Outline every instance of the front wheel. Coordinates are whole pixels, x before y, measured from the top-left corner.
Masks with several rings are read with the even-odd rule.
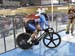
[[[58,46],[59,46],[60,42],[61,44],[61,39],[60,35],[54,32],[53,32],[49,34],[48,34],[43,38],[43,42],[46,47],[50,48],[54,48]]]

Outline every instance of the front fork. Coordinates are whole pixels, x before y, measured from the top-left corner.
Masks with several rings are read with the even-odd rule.
[[[55,31],[51,32],[48,31],[47,34],[50,38],[50,41],[53,41],[53,32]]]

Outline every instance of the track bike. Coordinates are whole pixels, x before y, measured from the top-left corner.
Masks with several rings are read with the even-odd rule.
[[[16,42],[19,47],[19,48],[24,49],[28,49],[35,45],[38,45],[41,40],[43,40],[43,44],[48,48],[56,48],[58,45],[59,47],[59,45],[61,42],[61,38],[59,34],[55,32],[54,33],[54,29],[49,27],[40,31],[39,32],[43,31],[42,35],[41,33],[40,36],[36,39],[38,40],[33,41],[33,43],[31,44],[27,43],[28,39],[30,38],[31,34],[26,32],[27,33],[22,33],[17,36]]]

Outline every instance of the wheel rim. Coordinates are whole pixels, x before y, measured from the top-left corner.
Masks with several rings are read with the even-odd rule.
[[[33,44],[28,44],[27,41],[29,38],[31,36],[24,33],[23,33],[19,35],[16,40],[18,46],[22,49],[28,49],[33,46],[31,45]]]
[[[50,34],[46,36],[43,40],[44,43],[46,47],[50,48],[54,48],[58,46],[60,44],[61,40],[60,36],[58,34],[54,33],[50,33]]]

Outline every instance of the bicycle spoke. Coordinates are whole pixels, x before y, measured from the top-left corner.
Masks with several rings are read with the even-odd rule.
[[[46,45],[48,46],[51,42],[51,41]]]
[[[49,38],[45,38],[45,39],[50,40]]]
[[[58,45],[54,44],[56,43],[52,41],[52,43],[56,46]]]
[[[60,39],[58,38],[54,39],[53,40],[53,41],[58,40]]]

